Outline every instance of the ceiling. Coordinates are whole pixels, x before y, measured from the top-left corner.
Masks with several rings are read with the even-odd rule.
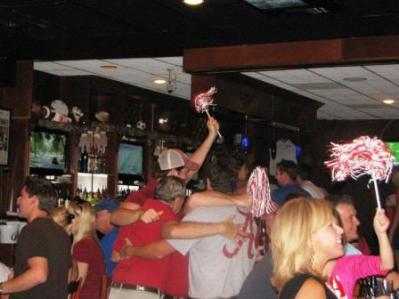
[[[399,118],[399,64],[348,66],[316,68],[249,72],[243,74],[323,103],[325,104],[318,110],[318,119],[384,119]],[[168,94],[188,100],[191,92],[191,75],[182,71],[182,57],[166,57],[162,58],[120,59],[35,62],[34,66],[36,70],[59,76],[72,76],[93,75],[141,87],[158,92]],[[169,75],[167,69],[172,69],[176,79],[176,88],[172,93],[168,92],[167,84],[161,85],[155,84],[154,80],[162,78],[168,81]],[[382,104],[382,100],[387,98],[394,99],[395,103],[391,105]],[[105,65],[117,68],[101,68]]]
[[[61,76],[86,75],[96,75],[166,93],[166,87],[153,84],[154,77],[168,77],[167,68],[173,68],[177,78],[177,87],[172,94],[178,97],[188,99],[190,95],[190,75],[182,72],[182,59],[183,49],[216,46],[280,42],[399,34],[399,2],[394,0],[305,0],[306,7],[286,7],[277,9],[261,10],[243,0],[208,0],[200,7],[188,7],[179,0],[136,0],[132,1],[112,0],[3,0],[0,4],[0,57],[10,57],[14,59],[35,59],[35,69]],[[318,119],[368,119],[395,118],[399,116],[398,106],[394,104],[391,108],[380,103],[381,99],[387,97],[399,99],[399,78],[397,65],[367,65],[363,66],[336,67],[250,72],[244,74],[319,101],[325,104],[318,112]],[[104,69],[99,67],[105,64],[116,65],[117,69]],[[361,81],[349,81],[354,77],[366,78]],[[284,0],[274,0],[270,2],[278,3]]]

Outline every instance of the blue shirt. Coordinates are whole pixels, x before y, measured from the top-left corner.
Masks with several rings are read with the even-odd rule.
[[[279,187],[271,192],[271,199],[281,207],[284,203],[285,202],[288,195],[293,193],[298,194],[305,197],[310,197],[310,194],[298,185],[296,184],[290,184]]]
[[[102,249],[104,257],[104,261],[106,269],[106,273],[107,277],[111,277],[114,269],[116,265],[111,259],[113,245],[119,232],[119,228],[114,228],[112,231],[105,235],[103,237],[100,241],[100,245]]]

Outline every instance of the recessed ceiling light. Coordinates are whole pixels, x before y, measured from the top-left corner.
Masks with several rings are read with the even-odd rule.
[[[383,103],[390,105],[396,102],[394,101],[396,100],[390,99],[385,99],[384,98]]]
[[[117,69],[117,66],[113,65],[102,65],[99,67],[103,69],[110,70]]]
[[[344,81],[357,82],[365,81],[368,79],[365,77],[358,77],[354,76],[352,77],[347,77],[343,78]]]
[[[161,85],[166,83],[166,80],[162,79],[158,79],[154,80],[154,83],[157,84]]]
[[[188,5],[198,5],[203,3],[205,1],[201,0],[183,0],[184,3]]]

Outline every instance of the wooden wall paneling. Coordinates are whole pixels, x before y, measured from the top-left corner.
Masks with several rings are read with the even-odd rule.
[[[2,203],[0,207],[2,211],[7,210],[10,204],[10,200],[13,199],[13,207],[15,210],[16,204],[16,199],[24,183],[24,179],[28,175],[29,169],[29,134],[32,99],[33,73],[33,63],[30,61],[18,61],[16,68],[16,79],[15,86],[11,87],[6,87],[0,88],[1,98],[0,106],[11,110],[11,116],[9,156],[9,163],[8,170],[3,170],[2,174],[5,182],[1,187],[3,196],[1,200]]]
[[[304,97],[282,90],[270,85],[251,78],[238,74],[222,74],[218,75],[192,75],[192,82],[191,104],[194,105],[193,100],[198,93],[208,90],[211,86],[215,86],[219,89],[215,97],[216,104],[237,112],[264,119],[266,121],[277,121],[302,128],[307,129],[314,128],[317,110],[322,104]]]
[[[345,64],[356,64],[367,62],[399,61],[399,36],[395,35],[391,36],[365,37],[340,39],[289,42],[264,44],[229,46],[208,48],[186,49],[184,52],[183,67],[186,72],[195,73],[259,70],[263,69],[314,66]]]

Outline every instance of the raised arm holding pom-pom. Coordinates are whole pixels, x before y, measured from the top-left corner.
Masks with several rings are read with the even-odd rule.
[[[388,236],[387,231],[389,227],[390,222],[388,218],[385,214],[385,210],[381,209],[377,209],[374,219],[373,223],[375,232],[377,236],[379,244],[379,249],[381,261],[381,270],[391,270],[394,265],[394,261],[392,248]]]

